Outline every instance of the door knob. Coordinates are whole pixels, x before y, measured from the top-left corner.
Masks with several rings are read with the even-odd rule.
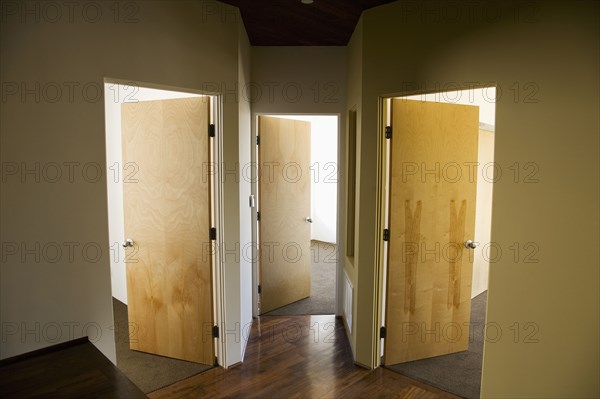
[[[306,217],[305,221],[308,223],[312,223],[313,222],[311,217]]]
[[[127,247],[133,247],[134,245],[134,241],[131,239],[126,239],[122,244],[122,246],[126,248]]]
[[[465,247],[468,249],[474,249],[480,244],[471,240],[467,240],[465,243]]]

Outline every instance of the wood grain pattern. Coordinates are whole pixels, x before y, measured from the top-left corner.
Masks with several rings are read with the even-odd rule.
[[[416,296],[416,271],[418,263],[420,242],[421,236],[420,232],[421,218],[422,202],[418,200],[413,213],[410,200],[405,200],[405,233],[407,249],[409,245],[413,247],[406,252],[405,265],[405,282],[406,286],[405,293],[405,302],[404,307],[405,311],[415,312]]]
[[[244,360],[240,366],[226,370],[217,367],[149,394],[150,399],[183,398],[342,398],[459,398],[384,368],[368,370],[354,364],[350,347],[341,319],[330,316],[261,316],[252,326]]]
[[[477,161],[478,107],[394,99],[392,115],[393,136],[391,140],[390,213],[390,233],[387,287],[385,364],[394,364],[466,350],[468,346],[468,328],[462,323],[468,323],[470,316],[470,292],[472,273],[472,258],[464,246],[466,239],[473,239],[475,219],[476,175],[474,166]]]
[[[127,249],[127,277],[129,321],[133,325],[131,349],[206,364],[214,364],[213,341],[210,335],[212,325],[211,256],[209,235],[210,219],[209,179],[202,173],[209,161],[208,126],[208,103],[205,97],[127,103],[122,106],[123,165],[135,165],[135,182],[130,179],[124,182],[125,237],[135,240],[135,247]]]
[[[455,200],[450,200],[449,214],[450,218],[449,223],[450,227],[449,232],[449,237],[448,250],[444,252],[446,254],[449,265],[448,298],[447,304],[448,308],[452,307],[459,308],[461,301],[461,287],[462,275],[461,271],[462,265],[463,251],[465,248],[463,244],[467,239],[465,236],[466,200],[461,201],[460,210],[457,211]]]
[[[310,224],[304,220],[311,215],[310,198],[310,141],[311,127],[310,122],[273,117],[259,116],[260,143],[259,148],[259,164],[260,170],[259,195],[261,219],[259,223],[260,249],[260,281],[262,292],[260,299],[260,310],[261,314],[310,296],[311,263],[310,258]]]

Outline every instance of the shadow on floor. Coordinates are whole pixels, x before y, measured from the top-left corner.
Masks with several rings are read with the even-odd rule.
[[[480,392],[483,350],[483,327],[485,323],[485,318],[487,295],[487,290],[471,300],[471,325],[475,327],[470,329],[470,342],[468,351],[393,365],[386,365],[387,368],[430,385],[466,398],[479,398]]]
[[[136,385],[145,393],[151,392],[212,368],[210,366],[204,365],[136,351],[129,349],[129,342],[130,338],[127,311],[127,306],[113,297],[113,305],[115,329],[117,364],[118,368]]]

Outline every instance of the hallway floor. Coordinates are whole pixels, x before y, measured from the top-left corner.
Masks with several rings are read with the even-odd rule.
[[[407,398],[454,398],[458,397],[386,369],[368,370],[354,365],[348,340],[341,320],[329,315],[313,316],[262,316],[253,324],[244,362],[239,366],[228,369],[214,368],[149,394],[151,399],[172,398],[213,398],[217,397],[240,398]]]

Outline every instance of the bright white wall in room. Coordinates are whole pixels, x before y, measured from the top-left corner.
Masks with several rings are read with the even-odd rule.
[[[479,242],[480,246],[475,249],[473,261],[473,271],[471,297],[473,298],[488,289],[490,261],[490,256],[495,256],[490,251],[491,243],[492,204],[493,188],[492,179],[483,177],[485,165],[489,165],[493,163],[494,157],[494,149],[495,133],[481,129],[479,131],[478,154],[478,163],[479,161],[476,201],[475,241]]]
[[[125,102],[132,102],[171,99],[180,98],[197,97],[197,94],[130,86],[113,83],[105,83],[106,130],[107,184],[110,253],[111,287],[113,297],[127,305],[127,294],[125,252],[121,244],[126,238],[133,238],[124,236],[123,182],[122,142],[121,125],[121,104]]]
[[[331,115],[271,115],[277,117],[307,121],[311,122],[311,168],[309,172],[311,177],[311,216],[313,220],[311,228],[311,239],[331,243],[337,243],[336,231],[338,166],[337,161],[338,151],[337,147],[338,117]]]

